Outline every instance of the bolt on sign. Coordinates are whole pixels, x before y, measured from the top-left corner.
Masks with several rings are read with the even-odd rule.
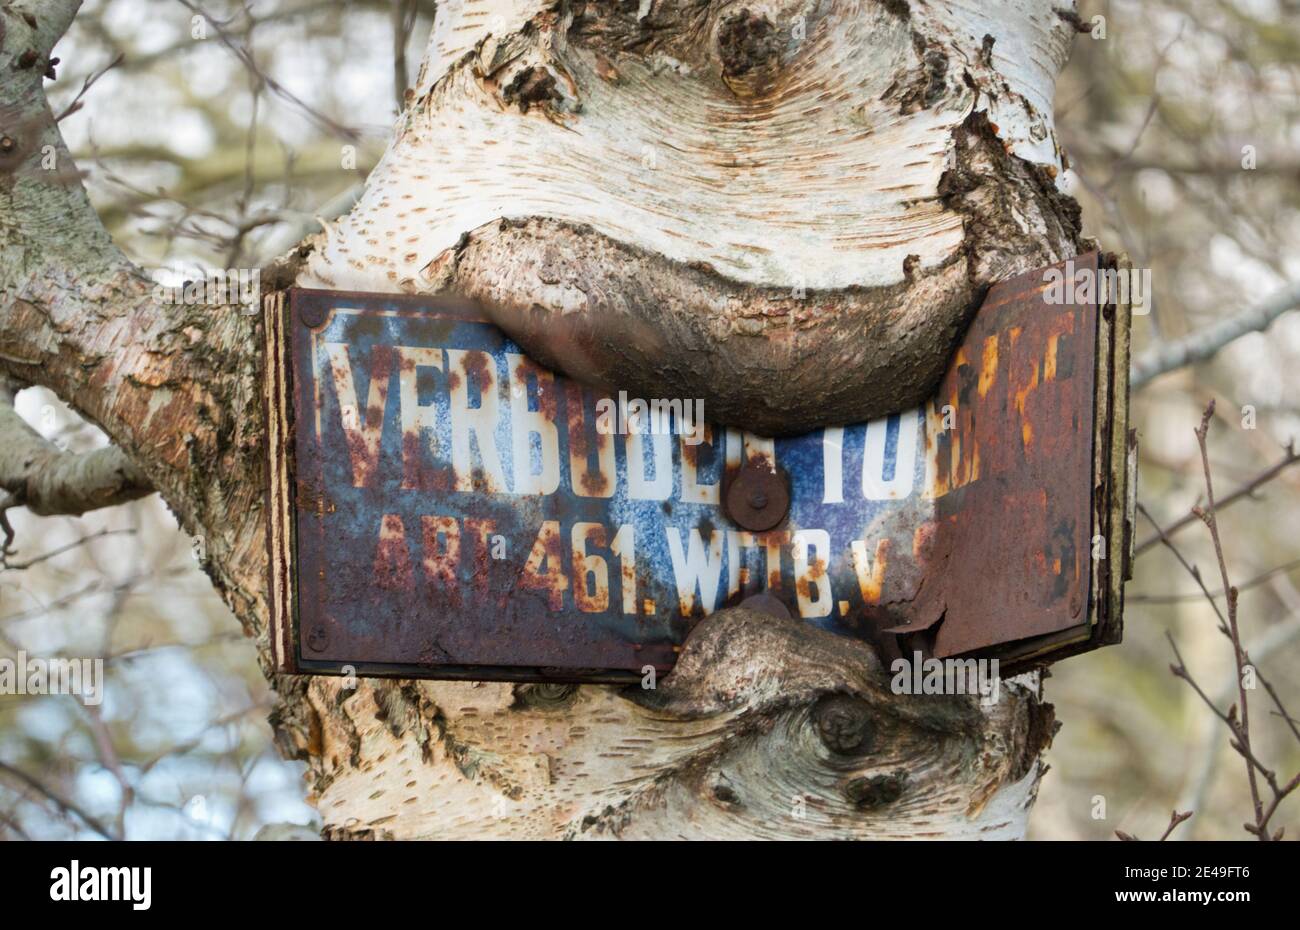
[[[533,363],[470,303],[436,298],[292,289],[266,298],[270,472],[268,534],[276,662],[288,672],[511,680],[625,681],[670,669],[688,633],[705,615],[748,599],[839,635],[867,639],[892,655],[999,658],[1005,673],[1118,641],[1132,535],[1135,445],[1126,427],[1129,307],[1110,298],[1104,284],[1115,263],[1095,253],[992,287],[930,402],[871,422],[827,428],[776,441],[744,432],[744,424],[706,425],[693,401],[655,402],[601,394]],[[1081,286],[1051,291],[1065,274]]]

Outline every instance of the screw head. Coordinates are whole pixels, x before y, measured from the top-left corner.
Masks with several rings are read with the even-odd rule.
[[[315,626],[309,632],[307,638],[307,645],[309,649],[315,652],[322,652],[327,648],[329,641],[329,633],[321,626]]]
[[[297,314],[301,323],[309,329],[314,329],[322,325],[325,320],[325,308],[313,302],[304,302],[298,306]]]
[[[755,532],[762,532],[777,526],[786,516],[790,504],[789,482],[784,472],[765,462],[751,460],[741,467],[728,484],[724,496],[724,507],[728,516],[744,529]]]

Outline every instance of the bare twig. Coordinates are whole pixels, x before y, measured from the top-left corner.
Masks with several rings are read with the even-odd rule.
[[[1201,599],[1204,593],[1188,592],[1179,594],[1163,595],[1135,595],[1126,597],[1127,603],[1154,603],[1159,604],[1183,602]],[[1238,591],[1243,591],[1267,582],[1277,575],[1288,572],[1300,566],[1300,558],[1280,565],[1260,574],[1237,586]],[[1208,596],[1217,599],[1225,596],[1226,592],[1220,589],[1212,592]]]
[[[1180,340],[1153,347],[1138,357],[1131,368],[1130,384],[1133,389],[1140,388],[1158,376],[1186,365],[1209,359],[1231,342],[1249,333],[1266,330],[1275,319],[1300,305],[1300,282],[1296,282],[1276,293],[1260,304],[1191,334]]]
[[[1275,774],[1258,759],[1248,745],[1242,742],[1239,733],[1241,724],[1237,716],[1237,709],[1234,704],[1226,713],[1222,711],[1189,671],[1172,635],[1166,633],[1167,638],[1178,662],[1170,666],[1170,671],[1178,678],[1185,681],[1212,712],[1227,726],[1234,735],[1234,741],[1231,745],[1246,761],[1252,780],[1256,773],[1270,781],[1275,779]]]
[[[1200,760],[1195,776],[1180,797],[1179,806],[1194,810],[1203,809],[1205,797],[1217,769],[1219,756],[1216,742],[1208,732],[1201,740],[1195,754]],[[1255,640],[1248,649],[1248,660],[1257,667],[1274,654],[1300,637],[1300,609],[1290,621],[1276,625]],[[1236,687],[1236,676],[1235,671],[1224,682],[1214,696],[1216,704],[1229,700]],[[1260,680],[1269,691],[1275,702],[1280,707],[1280,701],[1270,683],[1260,675]],[[1288,722],[1294,735],[1300,740],[1300,729],[1288,718]],[[1275,588],[1278,580],[1285,581],[1285,577],[1275,577]],[[1275,711],[1280,716],[1284,715]]]
[[[1275,478],[1287,468],[1300,460],[1300,453],[1296,452],[1294,440],[1287,447],[1283,459],[1258,475],[1217,503],[1217,508],[1221,510],[1238,501],[1253,496],[1258,489]],[[1171,535],[1200,519],[1195,509],[1165,528],[1141,541],[1135,547],[1134,553],[1135,557],[1152,548],[1162,542],[1162,535]]]
[[[112,833],[94,817],[86,813],[80,806],[56,793],[22,770],[0,761],[0,773],[3,773],[20,782],[46,799],[66,814],[71,814],[86,824],[89,828],[102,837],[112,840],[121,838]]]
[[[0,616],[0,624],[8,624],[15,623],[48,613],[53,610],[60,609],[88,595],[101,591],[103,587],[102,579],[94,579],[84,585],[47,603],[42,603],[32,609],[14,614]]]
[[[270,91],[302,111],[321,128],[333,134],[351,141],[358,141],[362,136],[356,129],[345,126],[312,107],[262,70],[246,46],[237,42],[234,36],[223,28],[216,18],[208,14],[197,4],[188,0],[177,0],[185,7],[204,18],[212,27],[223,45],[233,53],[243,65],[259,77]]]
[[[1170,823],[1165,832],[1160,838],[1161,842],[1167,840],[1169,837],[1179,825],[1192,817],[1193,811],[1179,812],[1174,809],[1171,813]]]
[[[105,67],[87,77],[74,99],[55,118],[56,123],[62,120],[81,109],[83,105],[83,99],[89,90],[105,73],[121,64],[125,57],[124,53],[119,52]]]
[[[0,553],[0,571],[19,571],[28,569],[34,566],[98,539],[115,535],[133,535],[136,531],[132,529],[104,529],[97,532],[83,536],[78,539],[37,556],[18,562],[8,560],[4,555]]]
[[[1201,455],[1208,505],[1201,514],[1211,536],[1227,601],[1228,623],[1239,675],[1238,688],[1240,707],[1239,741],[1247,753],[1251,752],[1248,699],[1243,679],[1246,662],[1242,646],[1237,616],[1238,590],[1231,585],[1218,527],[1207,441],[1209,426],[1214,413],[1215,403],[1212,399],[1206,409],[1196,434]],[[1253,802],[1256,814],[1256,820],[1262,831],[1266,824],[1262,817],[1261,801],[1253,769],[1248,769]],[[1300,302],[1300,291],[1296,298]]]
[[[1166,841],[1179,825],[1192,817],[1193,811],[1180,812],[1175,809],[1171,813],[1170,821],[1165,831],[1158,840],[1161,841]],[[1139,837],[1116,829],[1115,833],[1117,838],[1123,841],[1140,841]]]
[[[89,722],[97,753],[101,763],[113,776],[118,783],[121,792],[115,826],[118,835],[125,836],[125,820],[127,812],[134,798],[135,790],[126,774],[118,751],[98,706],[86,705],[84,709]]]
[[[397,112],[401,113],[405,107],[405,97],[408,85],[407,45],[414,27],[418,9],[417,0],[393,0],[394,92]]]
[[[1206,586],[1198,570],[1187,562],[1170,541],[1166,532],[1157,528],[1160,538],[1194,577],[1220,619],[1220,629],[1230,640],[1234,651],[1237,701],[1225,714],[1196,681],[1187,668],[1172,636],[1168,637],[1178,663],[1170,667],[1174,675],[1187,682],[1202,700],[1228,728],[1233,738],[1229,744],[1245,759],[1254,820],[1242,826],[1261,841],[1281,839],[1283,830],[1270,834],[1269,822],[1283,800],[1300,786],[1300,772],[1284,785],[1280,785],[1275,774],[1256,757],[1252,744],[1246,678],[1250,673],[1263,683],[1279,712],[1297,732],[1293,719],[1284,707],[1276,690],[1267,683],[1242,644],[1238,615],[1238,589],[1231,584],[1219,528],[1208,449],[1208,433],[1216,405],[1211,399],[1196,431],[1206,489],[1207,506],[1193,510],[1209,530],[1226,599],[1226,618]],[[1261,777],[1273,794],[1266,803],[1260,787]]]
[[[0,811],[0,824],[2,824],[20,838],[24,840],[30,841],[31,837],[24,831],[16,819],[7,813]]]

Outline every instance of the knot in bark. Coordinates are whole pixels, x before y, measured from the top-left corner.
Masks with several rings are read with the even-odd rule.
[[[717,52],[724,81],[736,94],[744,96],[759,92],[770,82],[781,63],[784,42],[781,33],[764,14],[756,14],[745,8],[726,15],[719,24],[716,35]]]
[[[901,796],[908,780],[906,772],[897,771],[889,774],[857,777],[849,781],[845,787],[845,797],[859,810],[872,810],[894,802]]]
[[[577,685],[548,682],[541,682],[516,686],[515,691],[515,704],[516,708],[547,709],[555,709],[565,707],[571,702],[577,691]]]
[[[813,719],[822,742],[833,752],[844,755],[866,751],[872,742],[873,733],[870,720],[871,714],[869,706],[860,699],[840,694],[823,697],[814,708]]]

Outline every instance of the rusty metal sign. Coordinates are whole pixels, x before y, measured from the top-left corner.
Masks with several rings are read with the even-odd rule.
[[[705,423],[688,402],[606,396],[537,366],[465,301],[290,289],[266,300],[270,585],[277,666],[289,672],[517,680],[619,681],[639,677],[647,666],[667,672],[692,625],[715,610],[763,593],[765,604],[833,633],[875,641],[888,655],[919,649],[930,656],[997,656],[1007,672],[1118,640],[1131,526],[1127,410],[1128,308],[1068,287],[1076,302],[1051,301],[1044,269],[991,289],[930,403],[886,418],[775,441]],[[1054,270],[1094,278],[1108,266],[1095,252]]]

